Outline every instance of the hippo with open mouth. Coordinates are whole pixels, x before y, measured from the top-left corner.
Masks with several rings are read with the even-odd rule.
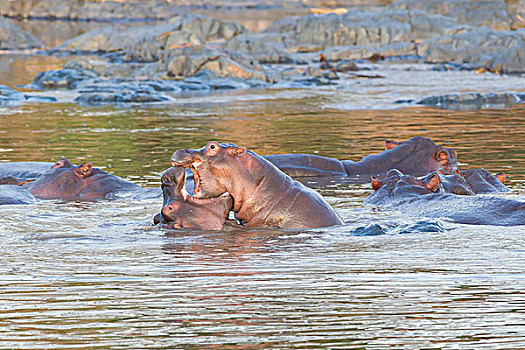
[[[201,199],[190,195],[185,187],[187,173],[183,167],[178,166],[176,167],[171,167],[162,174],[161,181],[164,200],[161,212],[154,217],[154,224],[164,224],[168,227],[173,228],[191,228],[207,230],[221,230],[224,224],[227,219],[233,203],[231,196],[227,193],[215,198]]]
[[[275,227],[291,229],[304,228],[317,228],[344,224],[341,219],[320,194],[292,179],[267,160],[253,152],[233,144],[221,144],[212,140],[204,147],[198,150],[188,149],[181,149],[175,152],[171,158],[171,166],[187,167],[193,172],[195,185],[193,197],[199,199],[214,199],[228,193],[233,199],[233,210],[237,218],[243,225],[253,227]]]

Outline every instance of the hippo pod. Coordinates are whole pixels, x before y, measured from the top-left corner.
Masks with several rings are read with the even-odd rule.
[[[154,224],[160,223],[172,228],[191,228],[207,230],[222,230],[224,223],[227,219],[233,203],[231,196],[227,193],[215,198],[202,199],[190,196],[185,187],[187,173],[183,167],[172,167],[164,172],[161,177],[161,185],[164,199],[162,211],[154,217]]]
[[[83,200],[94,200],[106,198],[110,195],[122,191],[142,192],[147,191],[138,185],[122,179],[116,176],[93,167],[91,163],[86,163],[76,166],[72,164],[66,159],[61,159],[52,165],[50,169],[35,180],[24,183],[21,186],[25,188],[35,197],[39,199]]]
[[[409,140],[400,142],[392,141],[384,141],[385,150],[379,154],[367,155],[359,161],[343,160],[315,155],[303,154],[285,154],[264,156],[271,162],[284,172],[292,177],[332,175],[355,177],[372,175],[383,176],[391,169],[398,169],[404,173],[416,176],[422,176],[436,170],[441,174],[454,174],[457,169],[456,161],[457,155],[453,148],[445,148],[436,144],[429,138],[417,136]]]
[[[401,211],[409,216],[440,218],[448,218],[458,223],[471,224],[508,226],[513,225],[525,225],[525,203],[519,201],[498,197],[482,195],[466,196],[439,192],[441,184],[441,177],[435,172],[422,179],[417,179],[412,176],[403,174],[396,170],[392,170],[384,180],[372,179],[373,193],[365,199],[364,203],[377,207]]]
[[[342,220],[324,199],[316,192],[293,180],[264,158],[251,151],[233,144],[222,144],[212,141],[199,150],[183,149],[176,151],[171,158],[171,166],[176,167],[187,167],[193,172],[195,185],[193,199],[216,199],[225,194],[229,194],[233,200],[233,210],[237,218],[243,225],[253,227],[308,228],[324,227],[343,224]]]

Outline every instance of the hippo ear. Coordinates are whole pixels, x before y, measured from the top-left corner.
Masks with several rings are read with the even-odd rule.
[[[436,153],[436,160],[442,164],[444,164],[448,163],[449,159],[449,157],[448,153],[444,150],[441,150]]]
[[[495,176],[500,182],[504,184],[506,180],[506,174],[503,172],[496,174]]]
[[[93,170],[92,165],[91,163],[85,163],[75,168],[74,169],[75,174],[78,176],[83,178],[91,175]]]
[[[384,146],[385,150],[389,150],[394,148],[398,146],[401,143],[399,142],[394,141],[390,140],[386,140],[385,142],[384,140]]]
[[[435,192],[440,186],[441,180],[438,174],[434,172],[425,178],[423,182],[426,188],[432,192]]]
[[[234,149],[234,155],[241,155],[245,153],[246,153],[247,149],[247,148],[243,146],[240,146]]]
[[[460,170],[456,168],[454,174],[459,175],[461,175],[460,171],[458,171]]]
[[[371,182],[373,190],[376,191],[383,185],[383,182],[379,180],[374,176],[371,176]]]

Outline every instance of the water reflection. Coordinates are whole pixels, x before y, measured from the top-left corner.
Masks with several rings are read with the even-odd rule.
[[[399,213],[375,212],[361,204],[371,190],[366,178],[361,184],[334,177],[321,180],[304,180],[319,190],[345,220],[346,226],[316,230],[286,231],[229,227],[224,231],[168,231],[152,226],[152,219],[162,205],[156,200],[63,203],[45,200],[34,205],[0,207],[0,346],[7,348],[217,348],[221,349],[276,348],[477,348],[525,348],[523,321],[525,278],[523,270],[525,228],[458,225],[446,221],[413,219]],[[525,174],[524,108],[475,112],[452,112],[424,109],[342,112],[312,106],[317,102],[290,99],[267,102],[205,105],[181,104],[169,109],[143,109],[83,108],[72,104],[28,105],[0,110],[0,156],[2,161],[40,160],[49,161],[65,157],[76,163],[88,160],[113,173],[149,187],[159,186],[159,172],[167,167],[170,155],[177,148],[200,147],[211,139],[236,142],[262,153],[304,152],[355,160],[367,154],[379,152],[385,139],[404,140],[416,135],[428,136],[444,146],[456,148],[463,168],[483,167],[492,171],[506,171],[513,196],[523,198]]]

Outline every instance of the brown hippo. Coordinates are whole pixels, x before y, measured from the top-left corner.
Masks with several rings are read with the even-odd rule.
[[[456,163],[456,152],[451,148],[444,148],[435,144],[431,139],[417,136],[409,140],[400,142],[390,141],[384,141],[385,151],[380,153],[363,157],[360,161],[342,160],[314,155],[302,154],[285,154],[264,156],[271,162],[287,174],[291,176],[305,176],[340,175],[354,177],[374,175],[383,176],[391,169],[398,169],[404,173],[416,176],[423,176],[433,171],[437,171],[442,174],[454,174],[457,168]]]
[[[122,179],[114,175],[109,174],[97,168],[93,168],[91,163],[85,163],[78,166],[73,166],[67,159],[63,159],[53,164],[51,169],[44,173],[34,181],[28,182],[22,185],[22,186],[30,191],[33,196],[40,199],[84,200],[93,200],[105,198],[120,191],[130,192],[135,191],[141,192],[146,190],[138,185]]]
[[[176,151],[171,158],[171,165],[188,167],[193,171],[195,184],[194,197],[199,198],[216,198],[226,193],[230,194],[233,199],[233,210],[243,225],[254,227],[305,228],[317,228],[343,224],[342,220],[324,199],[316,192],[293,180],[264,158],[243,147],[239,147],[233,144],[222,144],[212,141],[200,150],[183,149]]]
[[[507,226],[514,225],[525,225],[525,203],[519,201],[493,196],[463,196],[447,193],[437,193],[441,179],[436,172],[421,180],[408,175],[404,175],[397,171],[393,171],[383,180],[372,179],[373,193],[365,199],[364,203],[377,207],[397,210],[410,216],[440,218],[448,218],[458,223]]]
[[[154,219],[155,224],[162,223],[173,228],[192,228],[208,230],[221,230],[227,218],[232,207],[232,199],[230,195],[226,193],[218,197],[206,199],[200,199],[189,195],[185,187],[186,177],[186,170],[182,167],[171,167],[162,174],[161,180],[164,199],[164,204],[160,214],[156,215]]]

